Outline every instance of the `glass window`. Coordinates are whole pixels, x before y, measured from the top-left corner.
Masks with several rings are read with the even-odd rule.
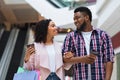
[[[46,0],[51,3],[54,7],[59,8],[69,7],[69,9],[73,9],[79,6],[83,6],[92,5],[96,3],[96,0]]]

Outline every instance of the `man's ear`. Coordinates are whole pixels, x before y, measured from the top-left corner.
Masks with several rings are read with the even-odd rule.
[[[86,22],[87,21],[89,20],[89,16],[87,14],[85,17]]]

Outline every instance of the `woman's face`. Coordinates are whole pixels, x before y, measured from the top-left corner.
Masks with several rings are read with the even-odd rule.
[[[57,35],[58,31],[57,33],[57,28],[54,22],[52,21],[50,21],[48,28],[48,35],[52,37],[55,37],[53,36]]]

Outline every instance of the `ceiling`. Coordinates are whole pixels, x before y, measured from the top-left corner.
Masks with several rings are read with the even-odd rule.
[[[41,11],[39,13],[37,12],[38,11],[32,8],[33,6],[32,7],[29,4],[27,4],[27,2],[25,0],[0,0],[0,23],[9,23],[9,24],[24,24],[24,23],[33,23],[38,21],[42,19],[45,17],[41,16],[41,13],[43,10]],[[60,17],[60,19],[59,20],[62,19],[61,21],[58,21],[58,22],[61,22],[61,23],[60,23],[61,25],[67,25],[67,26],[72,23],[71,22],[74,22],[71,20],[71,22],[69,21],[69,16],[67,17],[66,15],[68,14],[65,14],[66,17],[63,16],[63,17]],[[67,4],[66,6],[60,7],[59,8],[64,8],[64,7],[68,7],[72,9],[73,7],[77,7],[72,5],[71,5],[73,1],[73,0],[61,0],[61,1],[64,1],[62,3],[65,3],[64,5]],[[57,6],[58,4],[61,5],[61,2],[57,0],[43,0],[41,2],[44,1],[45,2],[46,1],[46,2],[50,2],[50,1],[57,5]],[[90,2],[91,1],[91,2],[95,2],[96,0],[79,0],[80,2],[85,3],[86,2],[86,4],[88,4],[88,1]],[[64,9],[60,11],[60,9],[59,9],[59,12],[60,14],[57,13],[55,17],[58,16],[62,14],[62,15],[64,15],[62,11],[65,11],[66,9]],[[54,6],[54,8],[52,8],[56,10],[56,7],[52,3],[49,3],[51,6]],[[63,21],[64,23],[62,23],[63,17],[65,18],[68,19],[68,20],[66,20],[66,22],[65,21]],[[76,2],[74,2],[75,3],[75,5],[78,5],[79,2],[76,3]],[[67,13],[69,13],[68,15],[71,14],[69,11]],[[67,2],[67,1],[71,1],[71,2]],[[54,3],[56,1],[57,3]],[[48,6],[48,4],[46,4]],[[50,17],[51,15],[49,15]],[[72,19],[72,17],[70,17]],[[67,21],[69,21],[68,23]],[[77,0],[74,1],[77,1]],[[57,20],[54,20],[57,21]],[[69,3],[69,5],[68,4]],[[45,7],[43,6],[43,7]],[[69,10],[67,9],[67,10]],[[47,13],[48,14],[48,12]],[[52,14],[52,12],[51,13]],[[66,2],[65,1],[66,1]],[[41,4],[41,3],[40,3]],[[49,7],[50,8],[50,7]],[[46,16],[46,15],[45,16]],[[57,19],[58,19],[58,18]],[[57,23],[57,22],[56,23]]]
[[[72,28],[75,29],[75,25],[73,23],[73,8],[75,8],[79,3],[80,2],[85,5],[88,5],[89,2],[89,5],[93,4],[97,1],[95,0],[59,0],[41,0],[41,1],[37,0],[35,5],[38,5],[37,8],[39,9],[35,9],[36,6],[35,7],[31,5],[31,6],[25,1],[34,1],[31,3],[35,3],[34,0],[0,0],[0,23],[4,23],[7,27],[8,26],[11,24],[17,24],[32,23],[36,22],[44,18],[41,14],[45,16],[46,18],[50,18],[54,20],[58,27],[68,28]],[[111,12],[112,11],[110,16],[107,18],[106,19],[108,20],[103,19],[107,14],[108,16],[108,12],[104,12],[105,16],[98,21],[101,21],[105,23],[99,23],[102,25],[96,25],[100,22],[97,23],[98,19],[96,15],[95,9],[95,6],[94,5],[89,7],[93,13],[93,20],[92,22],[93,26],[98,26],[106,31],[112,36],[119,32],[120,27],[119,29],[120,20],[119,22],[120,17],[119,16],[120,6],[118,6],[113,12],[111,9],[111,6],[107,8],[108,10],[109,8]],[[75,4],[73,7],[72,3],[76,3]],[[58,6],[58,8],[54,6],[54,5]],[[38,1],[40,2],[38,3],[37,1]],[[103,10],[104,11],[105,7]],[[113,3],[112,1],[111,3]],[[69,6],[68,4],[69,2]],[[64,7],[63,5],[64,3]]]
[[[24,2],[25,3],[19,3],[21,2],[17,3],[10,3],[12,1],[9,0],[0,0],[0,23],[4,23],[7,22],[11,24],[15,24],[18,23],[16,24],[23,23],[30,23],[38,21],[38,20],[44,18],[39,14],[29,5]],[[7,2],[9,1],[9,3]]]

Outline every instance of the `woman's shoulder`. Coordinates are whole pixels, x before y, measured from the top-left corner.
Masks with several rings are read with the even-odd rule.
[[[62,46],[62,43],[60,42],[54,41],[54,44],[56,44],[60,46]]]

